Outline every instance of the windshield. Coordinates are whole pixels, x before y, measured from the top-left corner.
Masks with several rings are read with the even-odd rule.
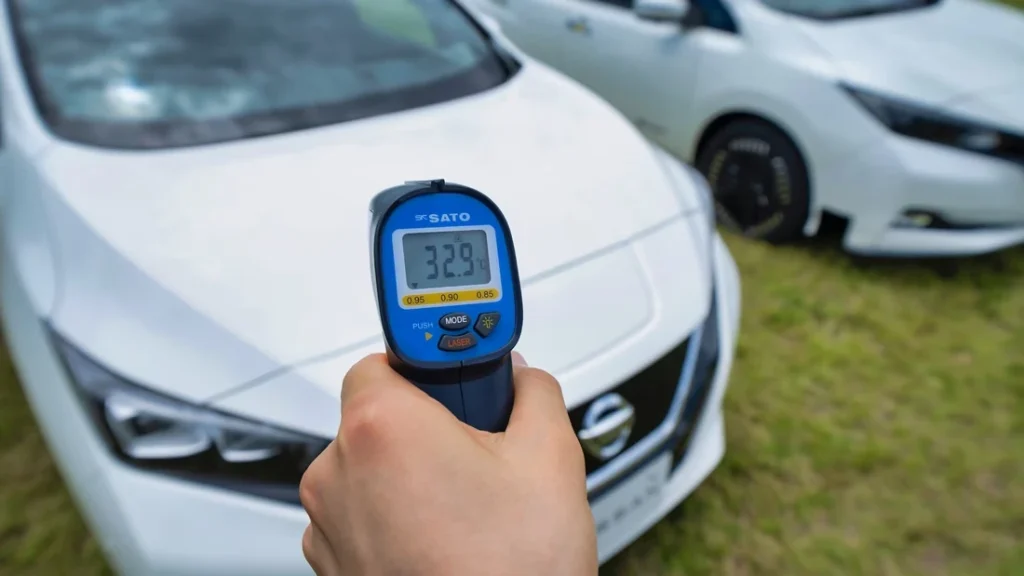
[[[42,116],[56,134],[72,140],[117,148],[155,148],[203,144],[291,131],[420,107],[483,91],[504,82],[511,72],[479,27],[452,0],[8,0],[24,66]]]
[[[839,19],[895,12],[924,7],[938,3],[941,0],[761,0],[766,4],[781,11],[804,16],[821,19]]]

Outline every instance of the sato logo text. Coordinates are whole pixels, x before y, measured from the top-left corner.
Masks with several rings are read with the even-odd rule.
[[[415,216],[415,220],[418,222],[426,221],[430,223],[449,223],[466,222],[470,221],[471,217],[469,213],[463,212],[461,213],[427,214],[420,214]]]

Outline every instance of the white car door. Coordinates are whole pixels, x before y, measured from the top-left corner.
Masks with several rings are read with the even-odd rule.
[[[4,209],[9,192],[11,178],[7,167],[9,154],[5,152],[7,143],[6,141],[7,123],[4,117],[6,108],[5,104],[4,83],[2,76],[0,76],[0,211]]]
[[[568,21],[567,2],[552,0],[470,0],[470,3],[499,22],[503,33],[522,50],[552,67],[564,72],[573,67],[572,62],[574,57],[572,50],[558,49],[561,45],[568,41]]]
[[[500,21],[507,36],[525,51],[586,85],[622,112],[649,137],[666,146],[671,138],[671,127],[686,110],[691,100],[700,58],[698,47],[692,37],[700,30],[687,30],[681,22],[660,22],[641,19],[632,12],[632,0],[476,0],[481,7]]]

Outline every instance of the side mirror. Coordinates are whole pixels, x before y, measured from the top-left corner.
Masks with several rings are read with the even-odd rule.
[[[690,5],[688,0],[635,0],[633,10],[636,16],[642,19],[660,22],[674,22],[681,23],[690,11]]]

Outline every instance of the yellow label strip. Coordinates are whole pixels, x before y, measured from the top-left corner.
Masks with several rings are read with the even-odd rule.
[[[440,304],[447,304],[481,302],[498,300],[500,296],[500,291],[495,288],[454,291],[408,295],[402,298],[402,304],[407,307],[428,306]]]

